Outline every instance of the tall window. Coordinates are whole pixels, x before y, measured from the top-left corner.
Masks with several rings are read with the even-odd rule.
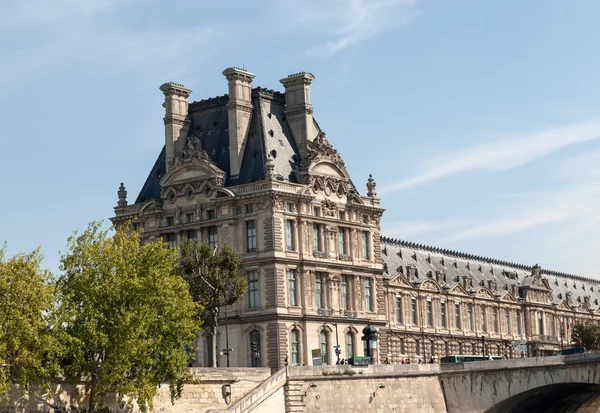
[[[250,351],[251,367],[261,367],[261,336],[259,330],[253,330],[250,334]]]
[[[323,364],[329,364],[328,343],[328,334],[327,332],[323,330],[320,334],[320,342],[321,356]]]
[[[318,272],[316,273],[315,274],[315,293],[316,297],[315,297],[317,308],[322,309],[320,308],[324,308],[323,285],[323,280],[322,273]]]
[[[250,271],[247,273],[248,281],[248,308],[256,308],[260,306],[259,299],[259,295],[258,276],[257,271]]]
[[[446,305],[446,303],[445,302],[441,302],[440,304],[440,308],[441,318],[442,327],[445,328],[447,327]]]
[[[473,324],[473,304],[469,303],[467,307],[468,307],[468,330],[474,331]]]
[[[186,222],[189,223],[193,223],[194,221],[194,213],[189,213],[187,214],[186,215]]]
[[[289,269],[288,271],[289,293],[289,303],[292,307],[297,305],[297,299],[296,278],[296,270],[294,269]]]
[[[246,225],[247,231],[247,252],[255,252],[256,250],[256,225],[255,221],[247,221]]]
[[[506,334],[510,334],[510,313],[508,309],[506,309],[505,312],[505,332]]]
[[[286,220],[286,249],[290,251],[294,251],[295,250],[294,239],[294,222],[291,220]]]
[[[482,307],[481,312],[481,321],[482,331],[486,331],[487,333],[487,319],[486,308],[484,307]]]
[[[352,332],[348,332],[346,335],[346,348],[347,358],[350,358],[354,356],[354,336]]]
[[[365,309],[370,312],[373,311],[372,298],[372,284],[373,280],[370,278],[365,278]]]
[[[403,324],[404,322],[403,318],[402,303],[402,297],[400,296],[396,296],[396,317],[397,323],[399,323]]]
[[[498,322],[498,312],[496,308],[494,307],[492,311],[493,311],[493,326],[494,332],[498,332],[499,323]]]
[[[517,327],[517,332],[519,335],[522,334],[521,319],[521,311],[519,310],[518,309],[516,313]]]
[[[540,311],[538,311],[538,326],[539,334],[542,335],[544,334],[544,328],[543,317],[543,313]]]
[[[208,227],[208,241],[209,245],[212,249],[216,248],[217,244],[217,231],[216,227],[212,226],[214,227]]]
[[[320,224],[314,223],[313,226],[313,250],[316,251],[321,251],[321,245],[320,228]]]
[[[363,259],[367,260],[367,259],[371,258],[369,257],[368,238],[368,231],[362,231],[362,253]]]
[[[299,337],[298,330],[294,329],[293,329],[290,334],[291,350],[291,363],[292,365],[296,365],[300,364],[299,357]]]
[[[345,232],[345,228],[339,227],[338,230],[339,251],[340,254],[346,254]]]
[[[433,316],[432,301],[427,301],[427,322],[429,327],[433,326]]]
[[[413,325],[417,325],[418,324],[417,315],[417,302],[415,298],[411,298],[411,305],[412,319],[412,323]]]
[[[190,230],[186,231],[185,235],[188,240],[195,242],[197,242],[197,231],[195,230]]]
[[[167,234],[166,239],[168,246],[168,248],[176,248],[177,246],[177,235],[172,233],[171,234]]]
[[[460,304],[461,303],[456,302],[455,305],[455,325],[456,329],[460,329],[462,328],[461,323]]]
[[[348,310],[349,306],[348,283],[348,276],[344,275],[345,276],[342,276],[341,286],[341,290],[342,308],[344,311]]]

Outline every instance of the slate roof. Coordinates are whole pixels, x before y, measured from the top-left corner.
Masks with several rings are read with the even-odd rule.
[[[469,276],[473,279],[472,284],[475,289],[481,288],[482,280],[485,287],[489,287],[489,281],[496,282],[497,291],[503,293],[507,290],[512,293],[513,286],[520,287],[530,286],[533,279],[532,273],[533,267],[486,257],[478,256],[386,237],[381,237],[382,258],[384,266],[384,277],[391,279],[400,272],[407,275],[407,265],[414,265],[418,273],[419,280],[428,279],[428,273],[432,273],[434,280],[436,272],[443,271],[446,275],[446,281],[451,287],[458,282],[462,284],[463,277]],[[566,299],[567,291],[572,293],[572,305],[576,306],[585,302],[584,297],[589,296],[590,309],[597,308],[600,302],[600,280],[592,279],[545,269],[540,272],[547,280],[552,292],[553,302],[557,304]]]
[[[244,184],[264,179],[265,163],[268,152],[273,157],[275,176],[281,180],[297,183],[299,179],[298,168],[301,162],[300,156],[284,113],[285,105],[285,94],[280,92],[257,87],[252,90],[252,102],[253,106],[248,134],[239,175],[233,178],[229,175],[229,130],[227,109],[228,95],[211,98],[189,104],[188,115],[191,122],[188,135],[198,137],[202,145],[216,166],[226,173],[225,183],[226,187]],[[164,176],[166,169],[165,151],[164,147],[137,198],[136,203],[160,198],[160,177]],[[315,137],[321,132],[316,120],[314,123]]]

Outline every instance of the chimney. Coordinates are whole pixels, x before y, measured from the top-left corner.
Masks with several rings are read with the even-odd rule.
[[[245,144],[250,122],[250,117],[252,108],[251,97],[252,81],[255,77],[255,75],[239,68],[233,67],[225,69],[222,74],[228,79],[229,95],[229,100],[227,105],[228,113],[229,146],[230,160],[230,176],[235,177],[239,175]]]
[[[280,80],[285,89],[286,108],[285,111],[286,118],[291,130],[302,160],[305,159],[307,152],[307,141],[315,139],[315,134],[313,124],[313,108],[310,102],[310,84],[314,80],[314,76],[310,73],[304,72],[290,75],[286,78]]]
[[[168,171],[170,164],[181,149],[185,143],[190,121],[187,117],[188,113],[188,98],[192,91],[177,83],[170,82],[162,85],[160,89],[165,96],[165,101],[163,104],[166,113],[164,118],[165,134],[166,167]]]

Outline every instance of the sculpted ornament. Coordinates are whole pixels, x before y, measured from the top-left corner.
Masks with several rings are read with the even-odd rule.
[[[315,139],[314,141],[308,141],[308,150],[307,155],[303,161],[302,166],[306,167],[324,160],[326,160],[338,166],[343,168],[345,164],[338,152],[331,145],[326,138],[325,132],[321,132]]]
[[[182,151],[176,155],[173,159],[169,161],[169,165],[177,165],[182,164],[186,162],[193,161],[202,161],[212,163],[212,161],[206,152],[202,147],[200,140],[198,136],[190,136],[187,140],[186,144]]]
[[[328,199],[325,199],[322,203],[322,207],[323,215],[326,216],[331,217],[335,217],[337,214],[337,207],[335,203]]]

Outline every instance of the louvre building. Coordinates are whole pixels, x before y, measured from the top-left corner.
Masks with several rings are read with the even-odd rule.
[[[220,325],[217,338],[219,350],[225,349],[226,335],[231,349],[230,366],[266,366],[277,369],[288,363],[308,365],[337,362],[336,345],[341,359],[364,355],[363,331],[369,324],[379,337],[376,350],[369,352],[375,362],[410,362],[453,354],[486,354],[513,357],[547,355],[571,343],[570,331],[576,319],[599,319],[600,282],[539,267],[522,265],[385,237],[379,227],[383,212],[373,177],[350,177],[343,160],[314,117],[309,92],[314,75],[302,72],[281,79],[283,93],[252,86],[254,75],[240,68],[227,68],[223,73],[228,85],[228,94],[189,103],[190,89],[175,83],[163,83],[165,144],[133,204],[128,202],[124,184],[119,189],[113,224],[132,222],[135,229],[143,229],[143,240],[162,240],[174,248],[185,238],[206,242],[217,248],[228,242],[242,255],[242,271],[248,279],[248,291],[243,300],[220,311]],[[198,332],[196,366],[208,366],[212,358],[209,330]],[[225,366],[225,355],[218,355],[218,364]]]

